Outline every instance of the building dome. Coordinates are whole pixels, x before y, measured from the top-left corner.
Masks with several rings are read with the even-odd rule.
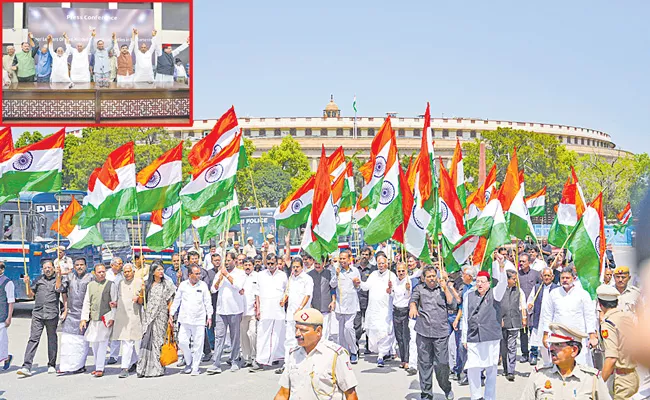
[[[323,112],[323,116],[326,117],[340,117],[340,110],[338,106],[334,101],[333,99],[333,95],[331,95],[330,101],[326,106]]]

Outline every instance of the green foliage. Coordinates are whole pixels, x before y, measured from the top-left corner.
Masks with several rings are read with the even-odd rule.
[[[647,153],[634,155],[626,155],[622,154],[614,161],[608,160],[604,157],[594,154],[581,156],[576,167],[576,171],[588,203],[592,201],[601,190],[603,194],[603,205],[605,218],[616,219],[616,214],[624,208],[628,201],[634,202],[635,206],[639,202],[648,187],[648,182],[650,175],[650,158]]]
[[[546,185],[547,189],[546,201],[551,204],[559,202],[564,184],[570,172],[570,166],[576,164],[577,156],[575,152],[567,150],[558,139],[550,135],[507,128],[497,128],[497,131],[484,131],[481,138],[463,145],[464,170],[467,177],[478,177],[479,144],[482,140],[486,145],[486,173],[495,162],[497,166],[497,182],[503,181],[514,147],[517,146],[517,152],[519,168],[524,169],[526,196],[536,192]],[[468,184],[468,194],[477,189],[479,179],[475,178],[473,182]]]
[[[356,191],[360,192],[362,187],[364,183],[363,178],[359,172],[359,168],[367,161],[360,158],[359,155],[363,153],[360,149],[351,155],[346,156],[346,162],[351,161],[353,166],[353,177]]]
[[[14,144],[14,148],[19,148],[38,142],[44,138],[42,134],[38,131],[31,132],[25,131]]]
[[[302,151],[298,142],[291,136],[285,136],[279,146],[273,146],[268,152],[261,155],[260,160],[261,161],[274,163],[282,168],[282,170],[288,173],[291,178],[291,190],[295,191],[312,175],[308,159]]]
[[[259,203],[259,207],[275,207],[291,192],[291,177],[288,172],[282,169],[282,167],[272,161],[259,159],[255,162],[252,168],[252,173],[255,184],[255,189],[257,197]]]

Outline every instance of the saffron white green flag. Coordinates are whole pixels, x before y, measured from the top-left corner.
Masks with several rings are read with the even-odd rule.
[[[210,216],[202,216],[197,218],[192,221],[192,225],[196,228],[197,232],[202,243],[207,243],[210,239],[218,236],[223,233],[228,231],[233,226],[239,224],[240,220],[240,208],[236,191],[233,193],[233,199],[224,207],[216,211]]]
[[[546,185],[541,190],[534,194],[526,198],[526,205],[529,211],[530,217],[539,216],[545,216],[545,205]]]
[[[550,228],[548,236],[548,242],[552,245],[558,247],[565,248],[567,239],[581,217],[585,210],[584,205],[581,200],[577,186],[573,176],[570,176],[564,186],[560,202],[557,207],[556,216],[554,221]]]
[[[173,205],[160,210],[154,210],[151,214],[151,224],[147,233],[146,240],[146,245],[156,252],[171,247],[179,237],[191,224],[191,217],[184,213],[181,201]]]
[[[533,238],[535,237],[534,229],[526,205],[522,188],[522,177],[519,172],[516,148],[515,148],[509,163],[504,181],[499,191],[499,198],[504,211],[510,235],[514,236],[522,240],[529,236]]]
[[[314,176],[312,176],[297,190],[283,201],[274,213],[274,218],[278,226],[283,226],[289,229],[294,229],[299,227],[307,222],[312,207],[312,203],[314,192]]]
[[[182,161],[183,141],[179,145],[166,152],[152,163],[140,171],[136,176],[137,184],[137,193],[138,209],[140,213],[150,212],[154,210],[161,209],[179,202],[179,192],[182,186]]]

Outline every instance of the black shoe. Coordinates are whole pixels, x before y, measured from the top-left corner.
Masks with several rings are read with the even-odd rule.
[[[273,361],[272,363],[272,367],[273,366],[279,365],[279,361]]]
[[[516,379],[515,378],[514,374],[508,374],[507,376],[506,374],[506,379],[511,382],[512,382]]]
[[[414,367],[409,367],[406,371],[408,376],[412,376],[416,374],[417,374],[417,369],[413,368]]]
[[[113,357],[109,357],[107,361],[106,360],[106,364],[110,365],[117,364],[118,360],[117,359]]]
[[[468,378],[466,374],[461,374],[461,378],[459,382],[459,385],[462,386],[467,386],[469,385]]]
[[[530,364],[531,366],[535,366],[536,365],[538,360],[537,356],[531,356],[530,359]]]
[[[134,363],[128,370],[129,373],[133,373],[136,372],[137,368],[137,363]]]
[[[212,360],[212,354],[207,354],[203,355],[203,356],[201,360],[203,362],[207,362]]]
[[[522,355],[519,360],[520,363],[525,363],[529,361],[529,359],[528,355]]]
[[[77,374],[84,373],[86,372],[86,368],[84,367],[81,368],[73,372],[73,374]]]
[[[282,374],[284,371],[284,367],[280,367],[282,368],[279,368],[275,370],[275,374]]]

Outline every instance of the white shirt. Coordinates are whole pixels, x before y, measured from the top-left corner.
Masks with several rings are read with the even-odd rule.
[[[596,332],[596,322],[595,305],[588,293],[583,289],[575,285],[567,292],[562,286],[548,293],[548,302],[544,301],[543,303],[540,323],[539,327],[541,332],[550,332],[548,327],[550,323],[561,323],[571,328],[579,330],[588,334]]]
[[[313,292],[313,279],[304,271],[298,276],[291,275],[288,281],[288,288],[287,292],[288,296],[288,301],[286,316],[286,321],[293,321],[293,316],[302,303],[305,296],[310,297],[304,307],[308,309],[311,305],[311,299]]]
[[[14,284],[10,279],[5,286],[5,291],[7,299],[7,303],[15,303],[15,288]],[[5,274],[1,275],[0,276],[5,276],[3,275]]]
[[[116,275],[110,266],[106,271],[106,280],[113,282],[118,285],[124,278],[123,274],[124,273],[120,272]]]
[[[221,276],[220,272],[216,274],[211,286],[211,290],[214,294],[218,292],[216,313],[220,315],[231,315],[242,314],[244,311],[244,296],[239,293],[243,286],[246,276],[245,272],[242,270],[234,267],[233,270],[227,273],[233,278],[233,284],[225,277],[222,278],[219,288],[215,290],[215,286]]]
[[[55,51],[51,42],[48,47],[50,53],[52,57],[52,70],[51,74],[50,81],[54,83],[63,82],[72,82],[69,76],[68,63],[68,59],[72,51],[72,47],[68,46],[68,42],[64,44],[64,52],[62,56],[59,56]]]
[[[288,282],[286,274],[282,271],[276,270],[272,275],[268,268],[258,273],[258,294],[260,305],[260,320],[285,320],[285,310],[279,304],[282,299]]]
[[[375,253],[381,251],[385,253],[387,258],[389,262],[393,262],[394,256],[391,244],[387,243],[387,244],[388,245],[384,246],[379,245]]]
[[[90,82],[89,48],[90,42],[94,39],[90,37],[88,45],[80,52],[76,49],[71,50],[72,56],[71,66],[70,73],[70,77],[73,82]]]
[[[257,254],[257,252],[254,245],[246,244],[243,248],[243,254],[244,254],[248,257],[254,258]]]
[[[199,280],[195,285],[192,285],[189,279],[180,283],[175,295],[170,311],[170,315],[174,315],[177,311],[179,312],[178,319],[178,323],[199,326],[206,325],[207,317],[212,315],[213,311],[209,289],[205,283]]]
[[[337,279],[336,304],[335,312],[338,314],[355,314],[360,311],[359,299],[357,293],[359,289],[354,286],[353,279],[356,278],[360,280],[360,275],[359,270],[351,265],[347,271],[341,268],[339,276]],[[333,271],[334,275],[337,272]]]
[[[213,253],[209,253],[204,257],[203,264],[203,268],[206,270],[210,270],[214,269],[214,265],[213,265],[211,260],[212,258],[212,254],[215,254]]]
[[[255,298],[258,294],[258,272],[254,271],[251,271],[250,275],[246,275],[243,286],[244,292],[244,316],[251,316],[255,315]]]
[[[401,308],[405,308],[409,306],[410,296],[412,288],[407,289],[406,284],[410,282],[411,278],[407,275],[404,279],[400,281],[397,277],[396,285],[392,287],[393,305],[395,307]]]
[[[134,76],[134,82],[154,82],[152,56],[157,45],[157,36],[152,37],[149,49],[144,53],[141,52],[138,45],[138,35],[135,35],[135,49],[134,53],[136,57],[135,71]]]
[[[538,258],[537,259],[536,258],[532,264],[531,262],[530,268],[540,273],[541,275],[542,270],[547,267],[547,264],[542,260]]]
[[[517,270],[514,265],[510,260],[506,259],[504,263],[504,271],[511,270],[517,272]],[[498,261],[494,260],[492,264],[492,271],[494,271],[499,270],[499,266]]]
[[[180,65],[177,64],[175,65],[176,77],[183,78],[187,77],[186,71],[183,65],[182,64]]]

